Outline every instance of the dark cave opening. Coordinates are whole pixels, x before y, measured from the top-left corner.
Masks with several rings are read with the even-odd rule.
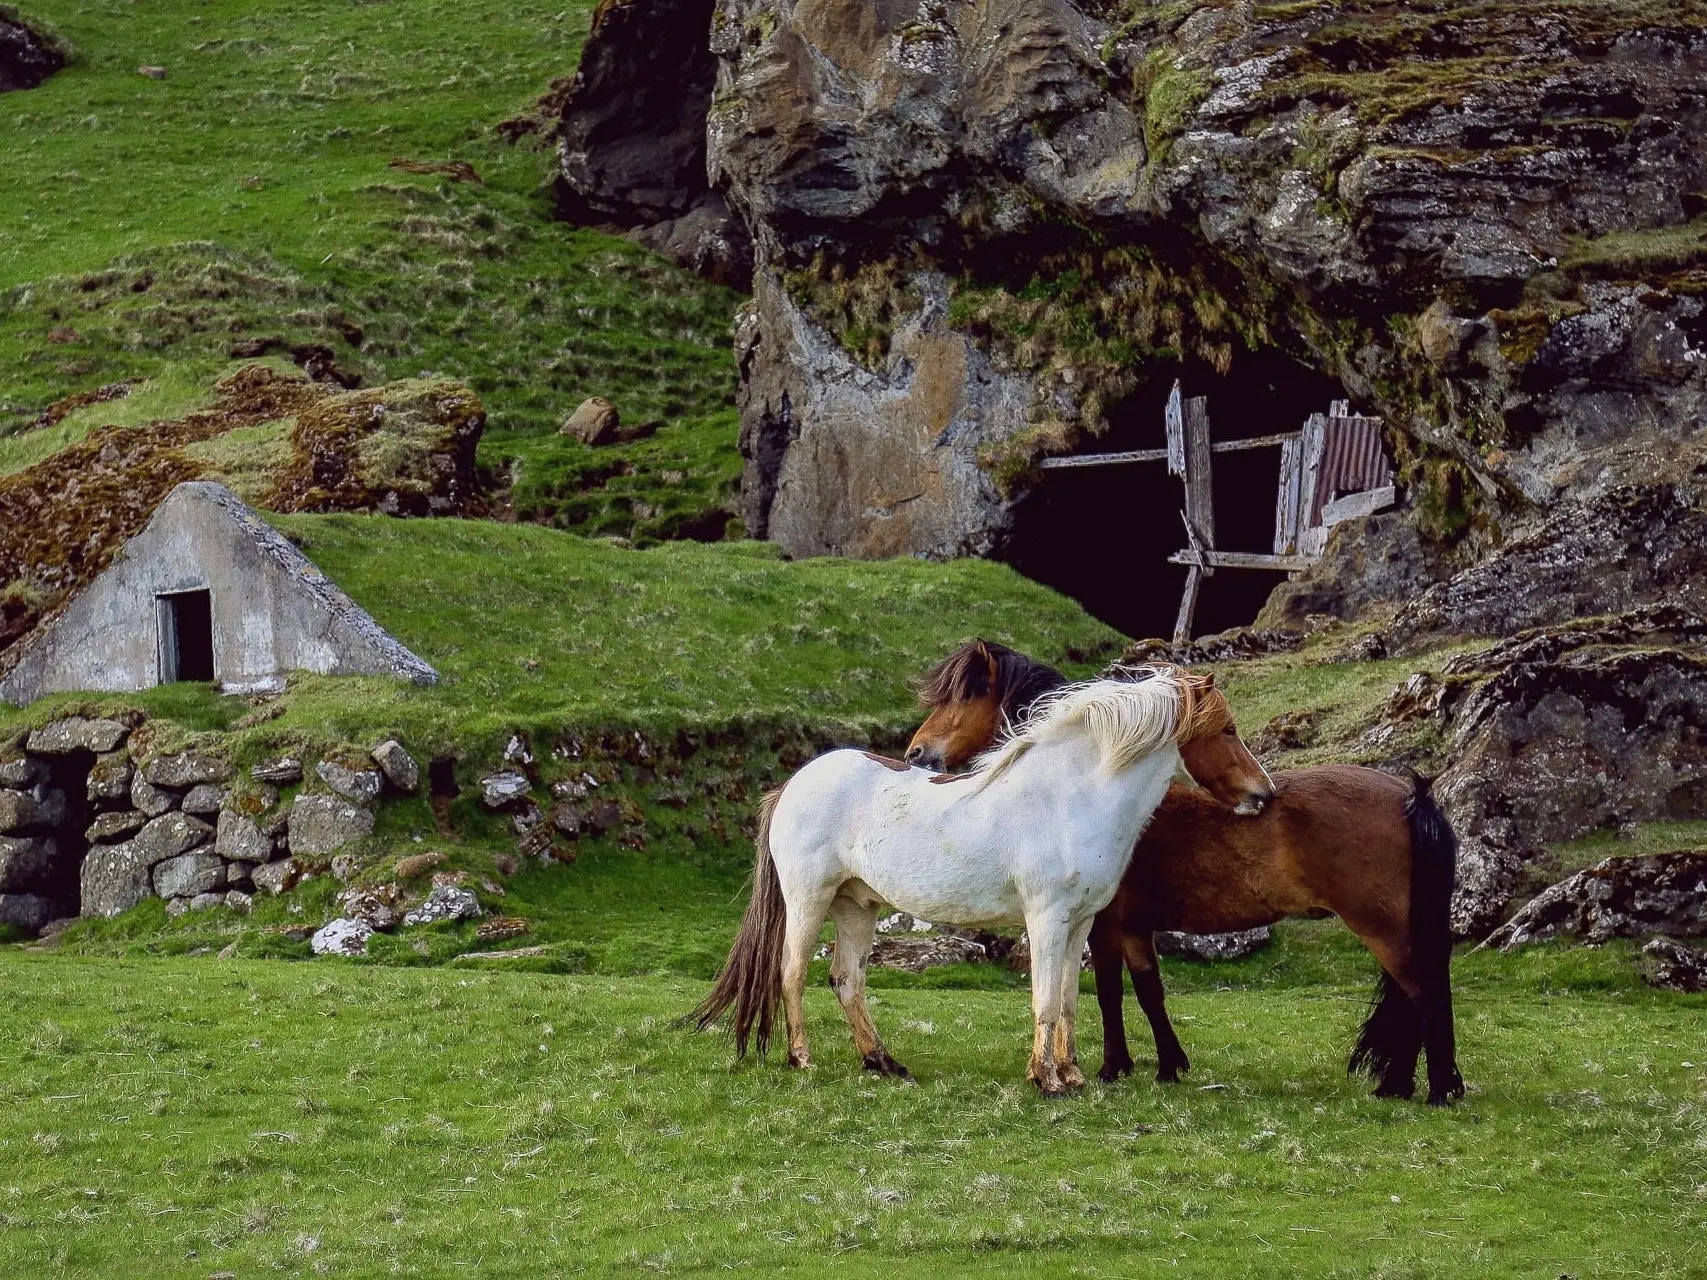
[[[50,832],[57,846],[57,855],[52,859],[51,878],[35,891],[66,905],[74,916],[81,908],[81,868],[89,849],[86,832],[95,817],[95,806],[89,799],[90,775],[98,759],[92,751],[76,750],[66,754],[45,757],[49,772],[43,787],[43,794],[60,793],[64,796],[64,815]]]
[[[1074,598],[1092,615],[1134,638],[1172,636],[1187,569],[1168,563],[1167,556],[1185,547],[1183,486],[1160,461],[1046,471],[1015,506],[1013,523],[1002,558],[1027,576]],[[1140,375],[1137,389],[1109,413],[1109,430],[1082,443],[1077,453],[1102,453],[1165,447],[1164,408],[1176,376],[1185,397],[1207,396],[1213,441],[1219,442],[1298,430],[1310,413],[1321,412],[1346,394],[1336,381],[1276,351],[1242,352],[1227,375],[1198,360],[1155,365]],[[1216,544],[1220,550],[1270,552],[1281,450],[1268,447],[1215,454],[1213,471]],[[1249,569],[1220,569],[1203,581],[1192,634],[1204,635],[1251,623],[1284,573]]]

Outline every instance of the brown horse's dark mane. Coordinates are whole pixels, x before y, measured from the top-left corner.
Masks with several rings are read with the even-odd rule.
[[[917,692],[921,705],[932,708],[994,696],[1009,719],[1017,721],[1041,695],[1068,683],[1058,670],[998,643],[972,639],[937,664],[921,681]],[[992,661],[995,668],[993,686],[990,668]]]

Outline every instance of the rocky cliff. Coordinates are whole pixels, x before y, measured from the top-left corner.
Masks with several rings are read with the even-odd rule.
[[[677,21],[715,56],[704,122],[706,181],[753,234],[753,299],[740,325],[747,524],[797,553],[1002,553],[1038,455],[1085,448],[1178,377],[1224,391],[1276,356],[1332,380],[1359,409],[1385,417],[1409,510],[1374,552],[1344,535],[1338,553],[1381,560],[1386,597],[1398,600],[1569,512],[1699,512],[1707,363],[1707,6],[1697,2],[1293,3],[1024,0],[719,0],[605,0],[586,64],[631,96],[660,73],[652,47],[632,36]],[[593,80],[568,106],[565,178],[592,199],[599,188]],[[1369,604],[1334,561],[1275,603],[1275,617]],[[1656,598],[1641,584],[1617,609]]]
[[[67,59],[66,50],[58,41],[28,24],[10,5],[0,4],[0,92],[34,88],[65,66]]]

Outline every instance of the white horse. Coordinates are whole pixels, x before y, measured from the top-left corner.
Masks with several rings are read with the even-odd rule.
[[[1023,924],[1030,937],[1034,1040],[1028,1076],[1048,1095],[1083,1085],[1074,1044],[1078,965],[1093,918],[1112,899],[1139,837],[1185,754],[1198,780],[1225,803],[1259,811],[1273,785],[1237,737],[1227,705],[1210,678],[1159,665],[1138,670],[1138,680],[1103,680],[1068,686],[1044,698],[1021,726],[963,775],[941,775],[857,750],[832,751],[805,766],[762,803],[753,888],[741,929],[715,988],[689,1017],[703,1029],[732,1007],[739,1052],[744,1055],[752,1033],[765,1052],[779,1001],[786,1010],[790,1066],[810,1066],[802,1006],[807,968],[826,914],[836,923],[831,979],[867,1070],[907,1075],[884,1048],[867,1011],[863,987],[879,906],[885,903],[931,921],[962,925]]]

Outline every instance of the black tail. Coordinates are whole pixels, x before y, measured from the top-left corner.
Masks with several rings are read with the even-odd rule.
[[[1446,1019],[1440,1046],[1447,1055],[1451,1054],[1450,964],[1452,941],[1449,912],[1456,881],[1457,840],[1451,825],[1433,797],[1430,781],[1413,773],[1413,790],[1405,805],[1411,852],[1409,925],[1413,966],[1425,983],[1440,989],[1432,994],[1433,1007]],[[1423,1027],[1419,1011],[1390,974],[1382,972],[1370,1008],[1348,1062],[1348,1072],[1364,1071],[1384,1084],[1381,1091],[1409,1095],[1417,1057],[1423,1046]],[[1456,1077],[1456,1068],[1448,1061],[1439,1066]],[[1431,1046],[1430,1061],[1431,1078],[1437,1068]]]
[[[739,1056],[745,1057],[750,1040],[755,1040],[760,1055],[767,1051],[781,994],[781,964],[786,922],[786,907],[770,848],[770,827],[781,790],[766,794],[761,803],[751,895],[740,929],[723,968],[709,995],[683,1020],[704,1030],[733,1006],[735,1010],[733,1028]]]

